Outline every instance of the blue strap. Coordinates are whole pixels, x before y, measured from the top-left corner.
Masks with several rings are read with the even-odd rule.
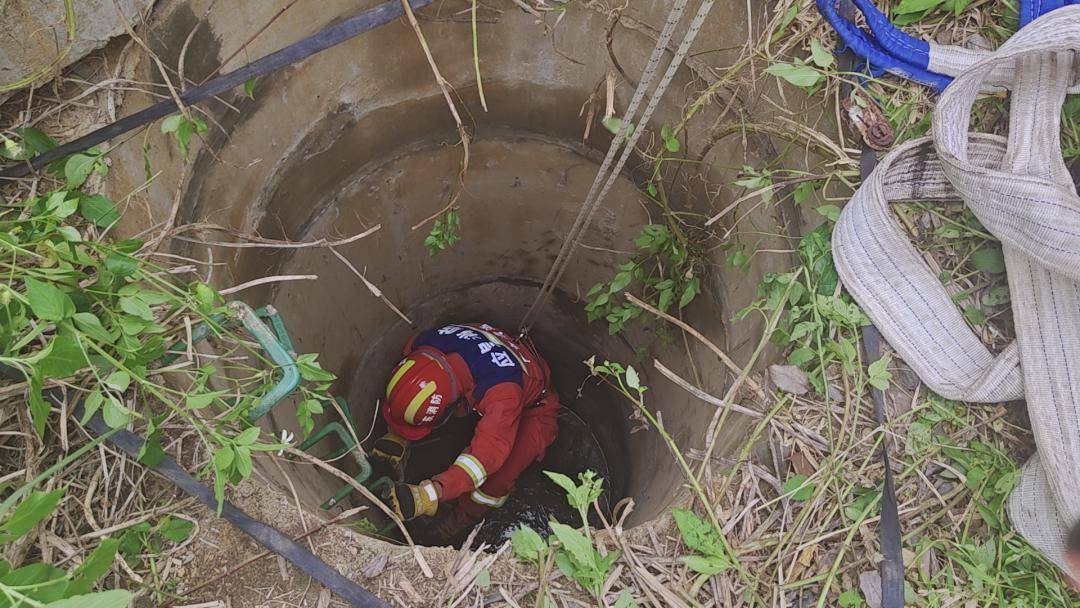
[[[876,7],[872,0],[853,0],[854,4],[864,16],[872,33],[879,43],[883,47],[892,55],[918,67],[925,69],[929,66],[930,43],[907,34],[891,23],[886,15]]]
[[[949,77],[926,70],[925,63],[921,66],[909,62],[892,54],[866,32],[840,15],[835,7],[835,0],[817,0],[816,4],[820,12],[837,32],[842,42],[858,56],[866,61],[873,68],[886,71],[931,87],[939,91],[953,80]]]
[[[907,34],[891,23],[886,15],[878,9],[872,0],[851,0],[865,18],[870,31],[866,31],[839,13],[836,6],[837,0],[815,0],[818,10],[836,31],[843,45],[865,61],[868,71],[875,76],[885,71],[928,86],[940,92],[952,81],[952,77],[928,70],[932,44]],[[1041,15],[1066,5],[1080,4],[1080,0],[1019,0],[1019,26],[1023,27]]]

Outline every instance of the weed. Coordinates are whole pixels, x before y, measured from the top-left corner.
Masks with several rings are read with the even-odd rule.
[[[69,570],[63,570],[46,563],[28,563],[16,568],[4,561],[0,561],[0,608],[17,608],[21,606],[36,608],[76,608],[83,607],[104,608],[128,608],[134,595],[124,589],[92,593],[93,585],[111,569],[121,543],[114,539],[105,539],[77,566]],[[0,546],[22,538],[51,516],[65,494],[64,488],[48,492],[31,492],[7,515],[6,504],[0,510]]]
[[[461,240],[460,233],[460,218],[456,209],[451,209],[437,218],[431,230],[424,243],[432,257],[452,247]]]
[[[675,303],[680,310],[690,304],[701,291],[701,277],[704,266],[704,253],[666,225],[649,223],[634,240],[640,252],[617,267],[617,271],[610,281],[597,283],[586,294],[587,303],[585,309],[590,322],[600,319],[607,320],[610,335],[624,330],[627,322],[640,316],[643,309],[617,298],[618,294],[629,289],[637,291],[642,299],[652,303],[665,312]]]
[[[619,551],[603,552],[596,548],[588,522],[588,510],[601,495],[603,479],[591,471],[581,472],[577,483],[562,474],[546,471],[546,475],[566,492],[568,503],[577,510],[581,519],[581,527],[577,528],[555,521],[549,522],[552,534],[546,542],[537,532],[526,526],[519,527],[511,536],[511,542],[515,555],[520,559],[542,565],[549,556],[564,575],[575,581],[601,602],[602,589],[613,564],[620,556]],[[542,569],[541,579],[545,574]]]
[[[819,394],[825,394],[827,381],[826,372],[832,363],[840,363],[845,374],[858,375],[860,360],[857,347],[859,328],[869,321],[849,296],[839,291],[839,278],[832,260],[830,235],[832,222],[826,222],[799,239],[798,253],[802,266],[784,273],[771,273],[765,276],[758,289],[759,298],[734,316],[736,321],[755,311],[767,314],[786,306],[786,311],[773,337],[774,341],[790,349],[787,361],[802,368]],[[874,379],[879,383],[887,381],[885,363],[879,363]]]

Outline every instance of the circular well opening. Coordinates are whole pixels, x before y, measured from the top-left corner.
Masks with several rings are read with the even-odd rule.
[[[460,199],[461,242],[435,257],[423,245],[428,228],[412,228],[444,205],[456,184],[462,156],[454,125],[409,27],[393,23],[257,82],[254,101],[237,94],[231,101],[236,109],[210,105],[215,127],[193,160],[179,209],[183,221],[207,221],[266,237],[298,241],[349,236],[379,225],[376,233],[337,249],[410,318],[410,325],[373,296],[363,280],[324,247],[277,251],[187,247],[183,253],[218,263],[212,280],[223,287],[268,275],[316,274],[319,280],[278,283],[242,292],[251,305],[274,305],[286,322],[298,352],[319,352],[321,364],[339,376],[332,392],[345,398],[362,435],[366,434],[389,373],[408,337],[417,330],[452,322],[487,322],[513,332],[536,293],[592,183],[611,138],[600,124],[608,59],[604,43],[606,16],[583,8],[559,32],[557,47],[530,15],[506,10],[480,36],[487,113],[476,98],[468,27],[452,22],[424,22],[426,37],[445,77],[455,84],[473,138],[464,191]],[[587,322],[583,295],[596,282],[607,281],[634,248],[634,237],[661,214],[643,190],[651,168],[636,157],[616,182],[560,284],[533,329],[532,338],[551,367],[557,391],[606,456],[609,504],[631,497],[636,506],[626,525],[637,525],[658,515],[678,496],[683,477],[659,434],[637,424],[632,402],[590,377],[583,361],[589,357],[635,364],[648,388],[647,402],[682,449],[700,447],[715,410],[651,370],[653,357],[706,391],[721,393],[728,375],[713,354],[692,339],[664,341],[651,323],[635,323],[613,336],[604,322]],[[173,32],[187,33],[203,18],[193,44],[212,51],[186,61],[193,80],[207,74],[274,14],[274,2],[231,13],[202,11],[200,2],[174,2],[162,11],[157,28],[161,54],[177,53]],[[702,274],[702,294],[680,314],[735,355],[753,347],[744,340],[756,328],[744,327],[735,345],[724,322],[745,301],[765,268],[753,267],[735,283],[722,270],[722,251]],[[356,10],[354,3],[327,2],[300,13],[288,12],[248,46],[251,57],[301,38]],[[736,167],[744,152],[719,148],[675,177],[671,205],[687,211],[709,198],[699,185]],[[618,27],[614,47],[624,68],[638,74],[655,42],[641,30]],[[292,478],[301,497],[314,508],[340,487],[339,480],[307,469]],[[683,69],[649,129],[679,120],[695,76]],[[142,151],[120,150],[114,180],[141,181]],[[268,430],[299,429],[287,401],[264,419]],[[170,208],[172,192],[156,183],[146,191],[150,210]],[[720,451],[742,439],[746,421],[737,420],[720,430]],[[156,139],[149,155],[163,165],[177,162],[171,141]],[[616,107],[624,109],[634,88],[624,84],[616,90]],[[589,100],[595,104],[589,138],[583,142]],[[261,473],[274,480],[280,474],[269,466]],[[706,108],[694,122],[713,120]]]

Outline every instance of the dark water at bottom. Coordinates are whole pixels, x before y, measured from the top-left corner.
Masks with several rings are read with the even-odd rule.
[[[580,516],[567,502],[565,492],[551,481],[542,471],[559,472],[577,481],[577,474],[590,469],[604,479],[604,491],[599,502],[605,512],[609,510],[610,471],[605,456],[590,429],[576,414],[564,406],[559,415],[559,436],[547,450],[544,458],[527,469],[519,480],[515,490],[501,508],[489,511],[474,541],[474,546],[484,543],[497,548],[521,525],[527,525],[546,537],[550,532],[548,522],[553,519],[577,527],[581,525]],[[429,478],[443,471],[468,444],[476,424],[475,417],[452,420],[438,430],[426,441],[412,450],[405,471],[406,480],[413,483]],[[433,519],[421,518],[409,523],[409,531],[420,544],[436,544],[432,532]],[[451,539],[454,545],[463,544],[464,534],[459,538]]]

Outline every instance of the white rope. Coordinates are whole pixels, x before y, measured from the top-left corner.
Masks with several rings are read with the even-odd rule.
[[[833,247],[838,270],[845,285],[893,347],[931,389],[950,399],[992,403],[1025,397],[1038,452],[1023,468],[1023,475],[1009,499],[1008,512],[1015,528],[1033,545],[1063,569],[1068,568],[1064,553],[1066,531],[1080,519],[1080,201],[1061,154],[1060,117],[1067,90],[1080,84],[1080,5],[1049,12],[1019,31],[998,50],[973,61],[944,92],[934,112],[933,135],[904,144],[887,155],[846,206],[834,231]],[[986,228],[1003,243],[1017,340],[995,356],[969,327],[935,273],[927,265],[890,209],[892,202],[962,200]],[[969,132],[971,107],[982,89],[1002,74],[1012,74],[1012,81],[996,83],[1011,91],[1009,138]]]
[[[524,316],[519,329],[523,333],[529,329],[543,305],[560,280],[596,211],[600,207],[623,168],[648,122],[679,68],[685,60],[691,46],[716,0],[703,0],[686,33],[661,80],[652,94],[639,120],[634,123],[634,116],[654,78],[661,59],[689,0],[676,0],[670,11],[630,103],[588,194],[553,263],[537,296]],[[621,146],[623,153],[612,167],[612,162]]]

